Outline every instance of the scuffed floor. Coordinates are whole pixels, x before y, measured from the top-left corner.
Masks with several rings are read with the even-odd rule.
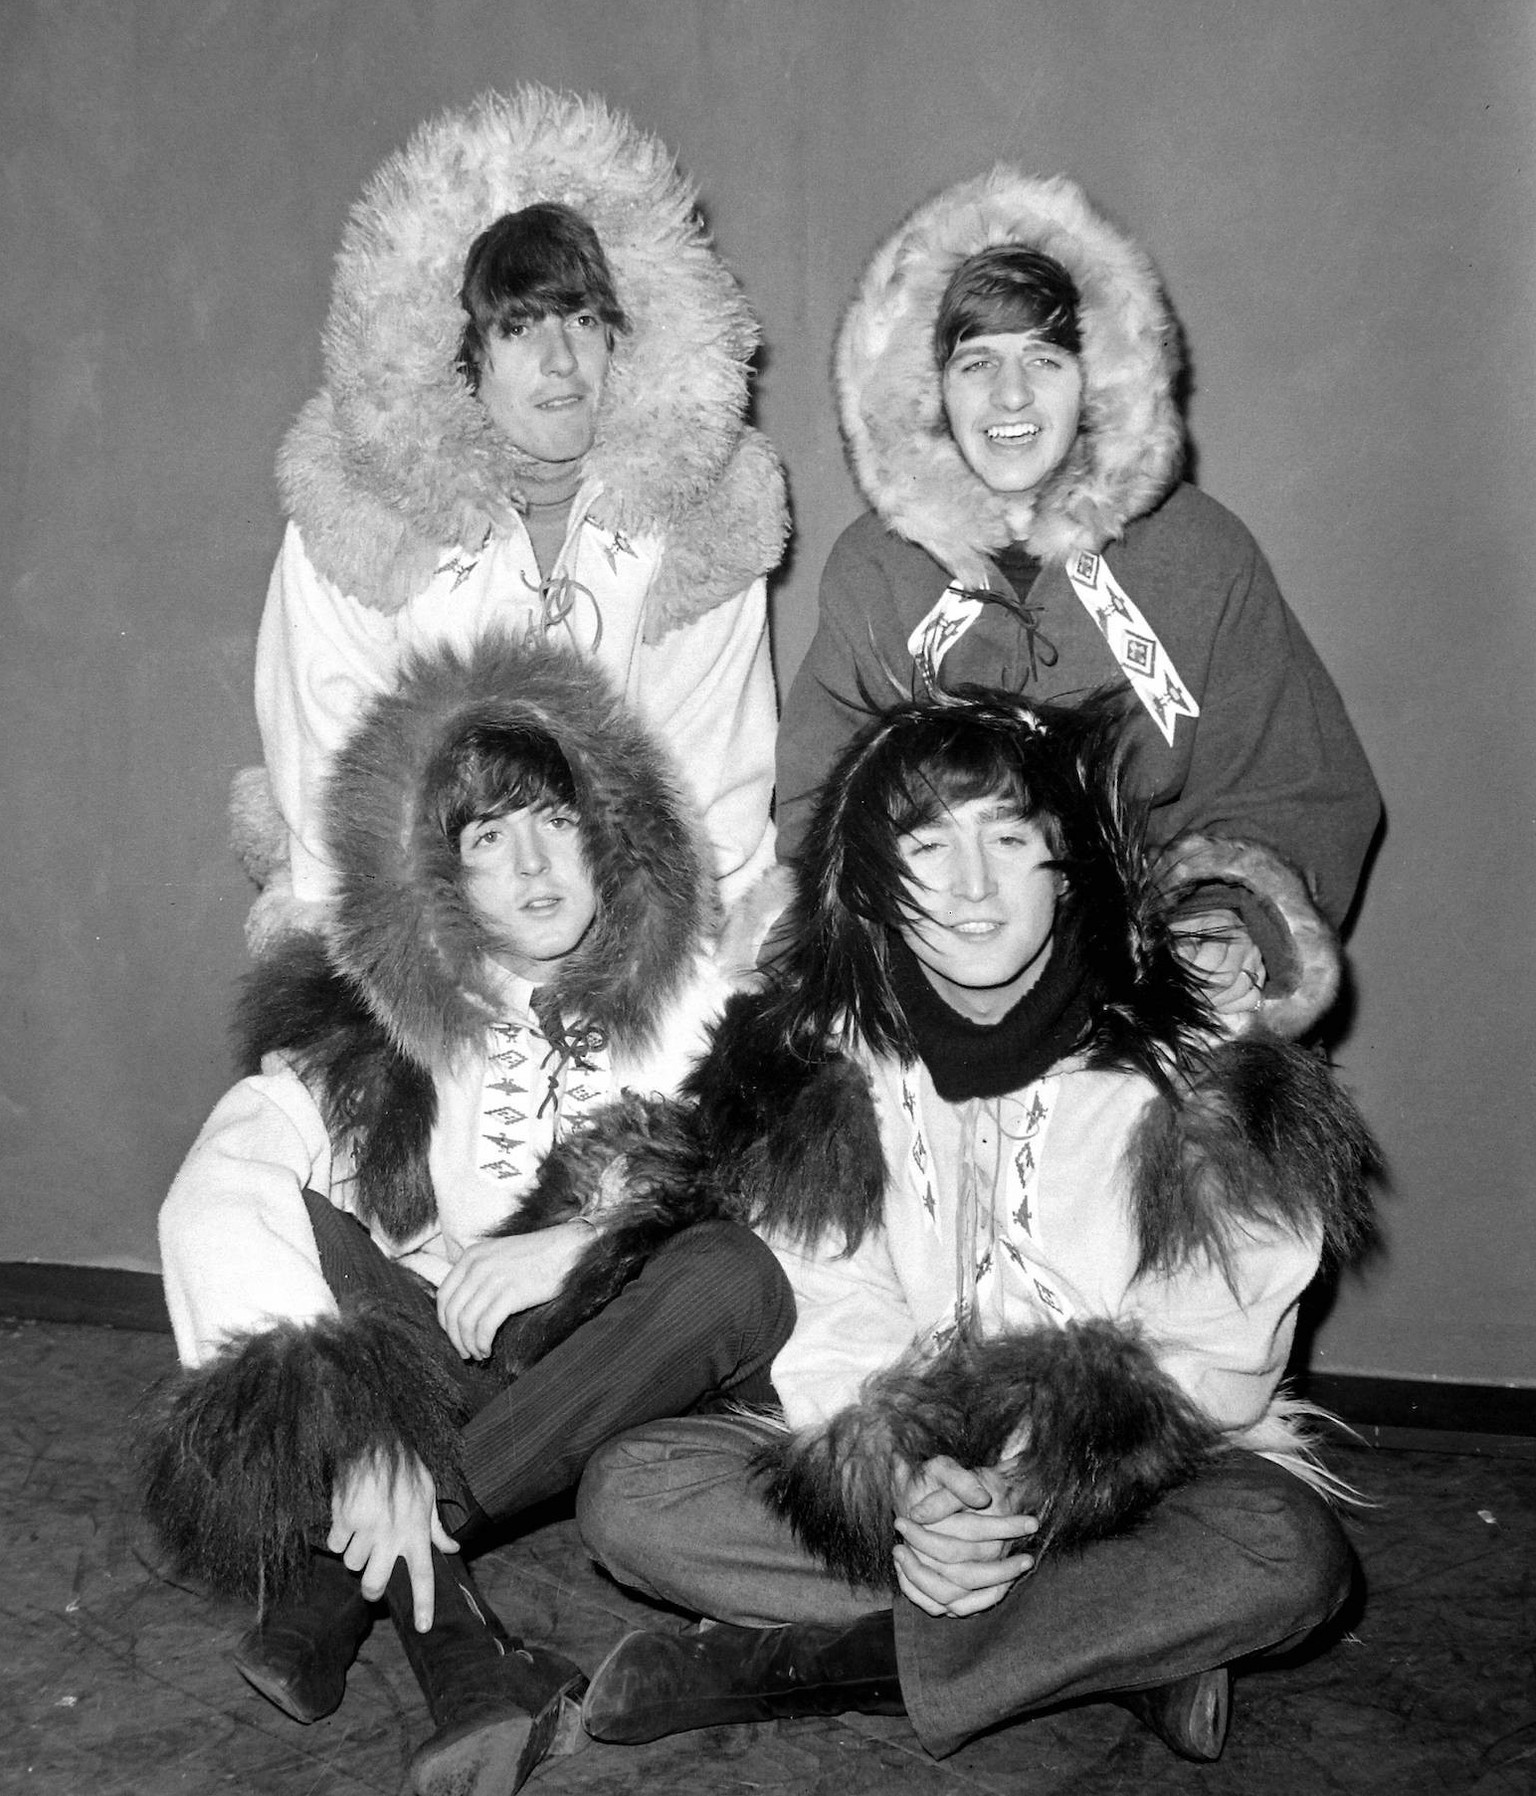
[[[1071,1796],[1198,1791],[1204,1796],[1307,1796],[1328,1791],[1526,1796],[1536,1787],[1536,1459],[1349,1451],[1335,1462],[1378,1501],[1351,1526],[1368,1575],[1369,1599],[1350,1632],[1320,1658],[1239,1681],[1232,1738],[1218,1766],[1185,1765],[1120,1710],[1100,1705],[1038,1719],[977,1742],[941,1765],[926,1758],[903,1721],[859,1717],[698,1733],[636,1749],[597,1746],[541,1769],[529,1796],[717,1796],[717,1792],[896,1793]],[[277,1796],[391,1796],[406,1790],[404,1762],[428,1730],[413,1680],[387,1622],[373,1631],[336,1717],[300,1729],[245,1688],[226,1657],[247,1619],[168,1579],[132,1509],[123,1434],[143,1388],[173,1361],[168,1337],[61,1325],[0,1322],[4,1643],[0,1651],[0,1790],[47,1796],[158,1796],[171,1792],[262,1792]],[[557,1517],[478,1561],[480,1581],[512,1630],[554,1642],[589,1669],[644,1611],[590,1568],[569,1519]]]

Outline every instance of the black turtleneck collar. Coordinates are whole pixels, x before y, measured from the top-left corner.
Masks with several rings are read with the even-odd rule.
[[[940,1099],[952,1103],[1001,1095],[1028,1085],[1073,1051],[1086,1030],[1090,1014],[1071,922],[1060,919],[1042,975],[997,1024],[979,1024],[954,1011],[938,994],[915,955],[898,934],[891,932],[890,983],[910,1030],[918,1055],[926,1066]]]

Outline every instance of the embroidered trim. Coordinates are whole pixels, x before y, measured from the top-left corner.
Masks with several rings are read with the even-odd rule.
[[[1155,632],[1115,578],[1102,555],[1084,551],[1070,557],[1064,568],[1077,596],[1098,627],[1128,682],[1169,745],[1173,744],[1178,716],[1198,719],[1200,711]]]

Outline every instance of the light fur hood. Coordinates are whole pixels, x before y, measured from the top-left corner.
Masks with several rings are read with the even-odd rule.
[[[1000,163],[991,173],[959,183],[917,209],[874,256],[845,317],[835,349],[834,373],[843,432],[856,478],[867,500],[889,529],[926,549],[967,586],[986,586],[989,554],[1018,539],[1042,560],[1060,562],[1078,550],[1099,550],[1165,496],[1179,476],[1184,434],[1172,391],[1181,361],[1178,330],[1148,256],[1094,209],[1080,188],[1063,176],[1042,180]],[[932,333],[943,293],[957,265],[979,250],[1009,242],[1048,254],[1068,270],[1079,291],[1084,388],[1079,436],[1065,463],[1033,493],[1020,498],[994,494],[969,468],[948,434]]]
[[[655,1026],[691,973],[714,898],[702,843],[668,759],[592,665],[546,642],[490,636],[466,656],[448,648],[408,661],[395,690],[374,702],[338,759],[327,793],[328,839],[341,878],[329,943],[331,961],[351,978],[396,1045],[420,1065],[435,1069],[480,1035],[500,1008],[489,957],[494,938],[467,903],[458,851],[425,808],[429,770],[447,742],[471,722],[546,730],[559,744],[575,778],[585,860],[599,896],[598,915],[579,948],[567,959],[553,987],[567,1028],[599,1030],[623,1052],[650,1046]]]
[[[543,200],[569,204],[596,229],[633,330],[617,338],[587,474],[603,482],[595,519],[615,530],[663,535],[667,550],[649,598],[647,639],[702,614],[777,564],[788,528],[782,473],[766,440],[743,425],[749,367],[760,333],[733,279],[704,235],[691,189],[660,142],[600,101],[528,85],[510,96],[491,94],[425,124],[370,180],[344,232],[323,339],[324,385],[301,413],[282,447],[277,468],[284,499],[317,569],[365,604],[392,613],[426,583],[447,546],[474,548],[521,503],[529,459],[507,441],[462,381],[454,364],[465,319],[458,297],[465,255],[474,237],[500,215]]]

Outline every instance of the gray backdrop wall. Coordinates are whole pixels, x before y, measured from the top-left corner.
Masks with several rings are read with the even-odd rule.
[[[778,667],[787,679],[808,641],[823,556],[857,504],[840,455],[824,371],[836,318],[868,251],[919,198],[999,157],[1076,176],[1156,254],[1192,344],[1200,480],[1251,524],[1343,690],[1386,791],[1390,824],[1353,941],[1356,1004],[1339,1062],[1381,1135],[1394,1173],[1386,1257],[1341,1291],[1314,1358],[1333,1371],[1529,1383],[1536,1368],[1532,1001],[1536,731],[1532,529],[1536,9],[1526,0],[663,0],[618,7],[609,0],[11,0],[0,12],[4,243],[0,266],[0,554],[4,554],[3,789],[0,1258],[153,1268],[155,1206],[228,1071],[224,1024],[249,892],[224,843],[227,776],[258,756],[249,689],[254,629],[280,525],[270,465],[283,428],[315,384],[331,257],[348,207],[371,169],[429,113],[528,78],[604,94],[674,145],[767,329],[758,414],[788,463],[798,518],[794,557],[775,594]]]

